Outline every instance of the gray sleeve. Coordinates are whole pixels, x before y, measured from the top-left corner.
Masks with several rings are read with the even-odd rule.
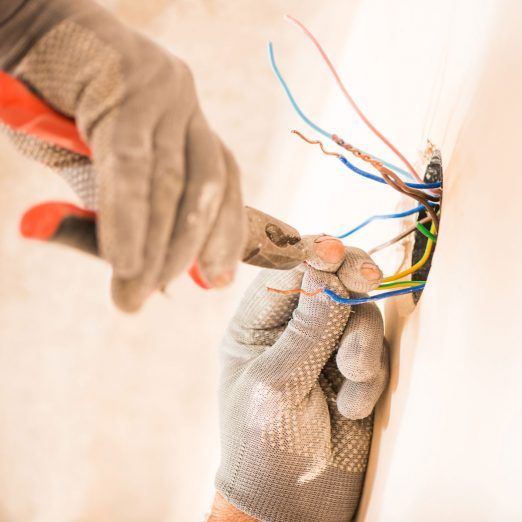
[[[0,12],[0,70],[12,70],[39,38],[76,9],[76,1],[64,0],[2,0],[2,8]]]
[[[6,23],[14,16],[15,16],[18,11],[23,8],[24,4],[26,4],[28,0],[4,0],[4,7],[2,10],[0,17],[0,27]]]

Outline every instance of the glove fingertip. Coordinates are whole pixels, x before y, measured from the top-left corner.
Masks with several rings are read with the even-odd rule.
[[[227,264],[209,265],[202,264],[198,264],[199,270],[199,277],[202,283],[202,287],[207,289],[212,288],[223,288],[230,285],[234,279],[236,270],[236,266],[231,266]],[[191,275],[195,281],[195,282],[199,284],[194,278],[192,271],[190,275]]]
[[[359,420],[363,419],[367,417],[372,413],[373,409],[356,408],[348,402],[341,400],[338,397],[337,404],[337,408],[341,415],[346,418],[350,420]]]
[[[114,276],[111,282],[111,293],[112,299],[117,308],[126,313],[135,313],[140,310],[147,296],[143,286],[139,281],[122,279]]]

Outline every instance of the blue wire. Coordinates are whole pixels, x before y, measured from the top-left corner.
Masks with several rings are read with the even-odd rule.
[[[295,100],[288,86],[282,76],[276,64],[274,54],[272,42],[268,42],[268,50],[270,62],[274,73],[279,81],[285,92],[288,98],[294,109],[298,114],[308,125],[321,134],[327,138],[331,139],[332,135],[325,130],[320,127],[310,120],[302,111]]]
[[[299,116],[312,128],[327,138],[332,139],[332,134],[323,129],[313,122],[306,116],[298,105],[293,96],[276,63],[274,53],[272,42],[268,42],[268,51],[270,63],[273,71],[279,82],[283,88],[292,106]],[[362,153],[366,154],[396,172],[401,174],[410,179],[414,179],[411,173],[384,160],[365,151],[361,150]]]
[[[386,298],[404,294],[412,293],[424,289],[425,284],[421,284],[414,287],[401,289],[393,291],[383,293],[368,297],[351,299],[342,297],[337,294],[331,290],[327,288],[324,289],[324,293],[325,293],[334,301],[338,303],[349,305],[354,305],[361,304]]]
[[[386,184],[385,180],[378,176],[363,170],[359,168],[348,160],[347,158],[341,155],[339,159],[344,165],[354,172],[362,176],[377,182],[384,184]],[[405,183],[408,187],[422,189],[428,189],[439,188],[443,185],[439,182],[432,183]]]
[[[345,233],[336,237],[340,239],[346,238],[375,220],[392,219],[405,217],[416,213],[421,211],[425,208],[422,204],[416,207],[409,210],[398,213],[378,215],[375,215],[368,218],[356,227]]]

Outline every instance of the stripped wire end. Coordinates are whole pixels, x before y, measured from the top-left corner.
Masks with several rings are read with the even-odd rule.
[[[325,288],[320,288],[316,290],[311,292],[303,290],[304,289],[291,289],[287,290],[277,289],[271,287],[267,287],[267,290],[270,292],[286,295],[297,294],[302,294],[309,297],[314,297],[320,294],[320,293],[324,292]]]
[[[408,170],[419,182],[423,182],[420,177],[412,165],[398,149],[373,125],[362,111],[346,88],[333,64],[323,48],[317,39],[305,25],[297,19],[287,14],[284,19],[289,21],[301,29],[312,42],[315,46],[326,64],[339,88],[349,103],[357,114],[371,131],[401,160]],[[393,168],[390,164],[386,166]]]
[[[331,133],[320,127],[312,121],[309,117],[305,115],[295,99],[290,89],[278,67],[275,58],[274,51],[272,42],[268,42],[267,47],[270,64],[276,77],[284,91],[294,110],[305,123],[317,132],[330,140],[332,136]],[[372,155],[373,158],[380,161],[387,167],[409,178],[413,178],[411,173],[388,162]]]
[[[382,285],[378,289],[393,288],[399,286],[410,286],[406,288],[399,288],[392,291],[382,293],[371,296],[356,298],[345,298],[340,296],[328,288],[320,288],[312,292],[308,292],[304,290],[300,289],[283,290],[267,287],[267,291],[285,295],[302,294],[310,297],[314,297],[324,292],[331,300],[340,304],[351,305],[358,305],[400,295],[412,293],[421,290],[425,287],[425,281],[407,281],[386,285]]]
[[[377,176],[369,172],[364,171],[348,161],[346,157],[341,154],[335,152],[327,151],[321,141],[308,138],[295,129],[290,132],[297,135],[304,141],[310,144],[318,144],[322,150],[323,154],[335,157],[341,161],[344,165],[354,172],[364,177],[380,183],[387,184],[386,180],[382,177]],[[369,163],[376,168],[379,172],[385,168],[381,162],[373,158],[368,154],[353,146],[347,143],[341,138],[333,133],[332,139],[336,144],[344,148],[360,159]],[[438,182],[434,183],[424,183],[420,184],[414,183],[404,183],[407,187],[425,190],[428,189],[438,188],[442,185]]]
[[[373,158],[369,155],[363,152],[359,149],[353,146],[346,142],[336,134],[332,134],[332,140],[339,146],[351,153],[355,156],[364,161],[368,163],[374,167],[380,172],[385,166],[379,161]]]
[[[339,158],[341,157],[341,154],[335,152],[327,151],[324,147],[323,143],[321,141],[317,140],[313,140],[304,136],[302,133],[296,130],[292,130],[291,133],[296,135],[306,142],[313,145],[317,144],[320,147],[323,154]]]

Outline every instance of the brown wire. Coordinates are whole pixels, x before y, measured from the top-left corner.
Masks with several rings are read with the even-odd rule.
[[[437,231],[439,226],[439,221],[436,213],[428,201],[438,202],[441,198],[407,186],[396,174],[386,167],[379,161],[364,153],[355,147],[347,143],[337,135],[332,135],[332,140],[337,144],[357,157],[375,167],[381,174],[385,182],[394,189],[407,196],[411,197],[423,205],[434,223]],[[312,140],[306,137],[297,130],[290,131],[295,134],[308,143],[319,145],[323,153],[330,156],[339,157],[342,155],[325,150],[322,142],[318,140]]]
[[[372,248],[373,249],[368,250],[368,254],[371,255],[398,242],[409,235],[417,230],[417,224],[420,223],[424,224],[432,220],[431,216],[427,216],[419,221],[414,225],[390,240],[384,243]]]
[[[399,176],[385,166],[381,166],[378,171],[384,176],[388,176],[395,184],[401,187],[405,191],[410,194],[415,194],[421,197],[434,202],[438,202],[440,198],[437,196],[423,192],[422,190],[413,188],[408,186]]]
[[[377,160],[364,153],[355,147],[347,143],[341,138],[336,135],[331,135],[334,142],[362,160],[369,163],[377,169],[384,177],[384,173],[390,178],[392,178],[396,185],[400,186],[404,190],[411,194],[415,194],[422,198],[425,198],[429,200],[436,201],[440,198],[427,194],[420,190],[409,187],[393,172]]]
[[[439,197],[424,193],[420,190],[409,187],[394,173],[377,160],[362,152],[358,149],[347,143],[341,138],[334,134],[331,138],[335,143],[364,161],[368,162],[378,170],[387,184],[396,190],[403,194],[411,197],[420,203],[425,207],[427,212],[431,217],[437,231],[439,227],[439,221],[436,213],[428,201],[439,201]]]
[[[439,219],[436,212],[433,208],[427,201],[427,200],[417,195],[418,194],[411,193],[406,190],[402,190],[398,187],[395,189],[404,194],[408,195],[417,201],[424,206],[428,214],[431,218],[435,227],[435,231],[439,231]],[[395,187],[385,176],[382,172],[384,178],[389,184],[390,186]]]
[[[396,183],[396,175],[384,167],[380,172],[386,182],[398,191],[411,197],[423,205],[431,218],[435,226],[435,230],[438,231],[439,227],[439,219],[433,207],[429,204],[427,195],[425,194],[420,195],[417,190],[406,186],[402,183]]]
[[[332,135],[332,139],[335,143],[344,148],[351,153],[364,161],[369,163],[373,166],[378,170],[385,169],[391,173],[401,183],[407,188],[411,190],[416,190],[422,194],[420,195],[432,196],[416,189],[412,189],[411,187],[407,187],[401,179],[394,173],[389,169],[388,169],[378,160],[374,158],[369,155],[364,153],[355,147],[347,143],[341,138],[335,134]],[[435,192],[440,195],[441,193],[441,189],[432,189],[432,192]],[[427,199],[433,198],[432,200],[436,198],[431,197]]]
[[[377,169],[382,175],[382,171],[385,170],[387,175],[391,177],[398,185],[409,193],[415,193],[421,197],[425,197],[432,201],[438,201],[439,197],[427,194],[420,190],[409,187],[392,171],[388,169],[380,162],[367,154],[364,153],[355,147],[345,142],[339,137],[333,134],[332,138],[338,145],[343,147],[357,157],[369,163]],[[339,158],[341,155],[337,153],[325,150],[323,143],[321,141],[309,139],[300,132],[296,130],[292,130],[291,133],[295,134],[305,141],[310,144],[318,144],[325,155],[333,156]]]

